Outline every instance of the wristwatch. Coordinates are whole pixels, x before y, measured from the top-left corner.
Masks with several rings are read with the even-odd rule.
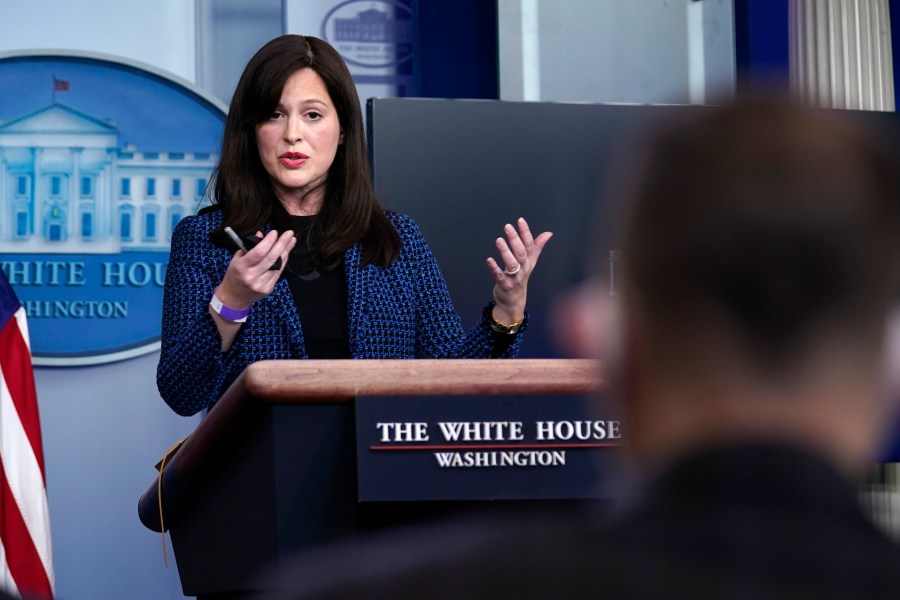
[[[521,330],[524,320],[524,318],[512,324],[508,325],[500,323],[494,319],[492,313],[488,313],[488,317],[490,326],[494,331],[498,333],[511,335],[517,333]]]
[[[248,316],[250,312],[250,308],[248,308],[241,310],[231,308],[227,306],[213,293],[211,298],[209,304],[213,311],[224,319],[231,322],[240,323],[246,322]]]

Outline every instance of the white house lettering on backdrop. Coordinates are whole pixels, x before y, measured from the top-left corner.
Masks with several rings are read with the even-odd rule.
[[[113,288],[131,287],[140,288],[148,286],[163,288],[167,261],[145,262],[105,261],[88,265],[83,261],[49,260],[12,260],[0,261],[0,268],[13,286],[21,288],[41,287],[81,288],[94,281],[99,283],[99,289],[114,295]],[[105,298],[84,299],[22,300],[28,318],[96,318],[107,319],[128,318],[128,301]]]

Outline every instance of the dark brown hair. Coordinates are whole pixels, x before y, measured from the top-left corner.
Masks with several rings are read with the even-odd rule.
[[[626,293],[639,297],[650,324],[695,349],[702,345],[701,331],[724,321],[762,368],[786,369],[822,334],[838,328],[847,340],[871,346],[880,339],[889,309],[897,302],[900,283],[900,207],[893,168],[882,148],[845,116],[796,106],[780,99],[753,98],[727,107],[694,109],[692,117],[669,127],[649,147],[635,187],[633,210],[625,240]]]
[[[261,161],[256,143],[256,126],[269,118],[277,105],[287,79],[299,69],[310,68],[321,77],[336,109],[344,139],[328,172],[323,205],[314,225],[313,235],[319,242],[317,258],[325,265],[335,265],[350,246],[359,241],[363,243],[362,265],[373,263],[385,266],[399,254],[400,240],[374,193],[367,155],[364,127],[357,92],[347,66],[334,48],[318,38],[298,35],[284,35],[267,43],[251,58],[237,85],[225,123],[220,161],[215,174],[214,201],[224,213],[224,223],[243,235],[252,234],[268,223],[278,230],[289,228],[287,213],[276,196],[268,174]],[[211,235],[215,244],[228,245],[221,229]]]

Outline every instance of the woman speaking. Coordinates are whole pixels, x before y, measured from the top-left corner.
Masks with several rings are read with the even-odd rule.
[[[226,120],[220,160],[215,176],[213,205],[181,221],[174,231],[165,283],[161,353],[156,380],[163,399],[178,413],[187,416],[212,406],[243,369],[254,362],[266,359],[494,358],[516,356],[526,322],[525,304],[528,279],[551,232],[533,237],[524,218],[506,227],[496,242],[499,259],[487,258],[486,266],[494,281],[493,296],[475,327],[466,334],[433,255],[415,223],[407,216],[385,211],[376,198],[371,181],[360,106],[351,75],[339,54],[325,42],[310,36],[286,35],[270,41],[254,55],[242,74]]]

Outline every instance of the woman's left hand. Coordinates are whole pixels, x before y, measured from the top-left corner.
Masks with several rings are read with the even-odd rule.
[[[501,237],[497,238],[496,245],[500,255],[500,263],[493,258],[487,258],[486,265],[496,281],[493,290],[493,297],[496,305],[493,309],[493,317],[497,322],[508,325],[521,321],[524,317],[528,280],[537,263],[542,250],[553,234],[549,232],[544,232],[534,238],[524,218],[519,218],[516,223],[517,228],[508,223],[504,228],[505,239]]]

